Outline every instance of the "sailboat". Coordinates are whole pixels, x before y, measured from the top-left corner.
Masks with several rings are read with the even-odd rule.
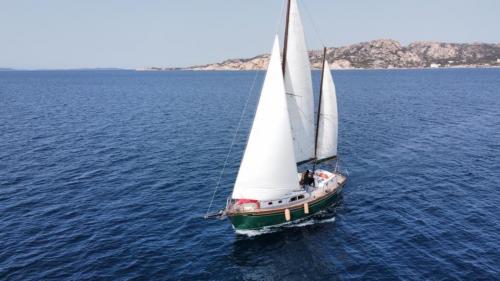
[[[334,172],[317,168],[323,162],[337,159],[338,118],[336,94],[332,75],[326,57],[326,47],[323,52],[324,56],[317,113],[315,115],[311,70],[303,28],[296,0],[288,0],[283,54],[282,59],[278,35],[276,35],[256,112],[231,197],[228,200],[223,214],[229,218],[235,230],[245,230],[282,225],[314,215],[332,204],[340,193],[348,177],[339,172],[336,164]],[[307,163],[313,164],[313,171],[299,172],[299,168]]]

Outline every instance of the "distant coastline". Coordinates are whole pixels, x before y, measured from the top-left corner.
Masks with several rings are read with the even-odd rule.
[[[327,56],[331,68],[336,70],[369,69],[410,69],[443,68],[495,68],[500,67],[500,43],[451,43],[422,41],[424,42],[414,42],[404,46],[397,41],[389,39],[381,39],[340,47],[327,47]],[[154,66],[135,69],[125,68],[85,68],[63,69],[20,69],[5,67],[0,67],[0,71],[104,71],[113,70],[118,71],[123,70],[136,71],[241,71],[266,70],[269,54],[263,54],[250,58],[230,59],[215,63],[182,67],[162,67]],[[313,69],[321,69],[323,51],[319,50],[309,51],[310,62]]]
[[[115,68],[109,67],[111,68],[72,68],[52,69],[42,69],[44,68],[38,69],[31,69],[11,68],[0,68],[0,71],[133,71],[136,69],[119,68]]]
[[[434,42],[415,42],[403,47],[398,41],[387,39],[380,39],[367,42],[363,42],[347,46],[327,48],[327,57],[332,69],[408,69],[431,68],[477,68],[500,67],[500,43],[456,43]],[[174,70],[213,71],[229,71],[262,70],[266,68],[269,57],[268,53],[250,58],[241,59],[231,59],[216,63],[179,68],[169,68],[153,67],[137,69],[139,71],[170,71]],[[312,68],[317,69],[321,68],[322,56],[322,51],[310,51],[309,55]]]

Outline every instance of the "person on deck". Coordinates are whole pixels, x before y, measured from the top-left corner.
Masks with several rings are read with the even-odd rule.
[[[306,177],[307,175],[305,182],[307,185],[312,186],[314,185],[314,181],[313,172],[308,170],[307,169],[307,173]]]
[[[311,185],[315,184],[314,183],[313,173],[308,170],[307,170],[303,173],[302,178],[299,183],[301,186],[302,184],[303,189],[306,189],[306,185],[312,186]]]
[[[302,187],[304,189],[305,189],[305,185],[307,184],[309,176],[309,170],[306,170],[302,175],[302,177],[299,183]]]

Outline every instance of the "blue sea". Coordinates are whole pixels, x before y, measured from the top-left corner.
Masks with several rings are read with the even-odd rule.
[[[237,236],[228,221],[203,220],[241,115],[243,119],[211,211],[221,209],[231,193],[265,72],[145,72],[123,71],[22,71],[0,72],[0,280],[500,280],[500,69],[434,69],[430,70],[370,70],[334,71],[340,114],[339,154],[341,169],[350,176],[339,200],[320,216],[283,229]],[[319,84],[319,72],[314,72],[314,83]],[[331,169],[335,163],[327,163],[322,167]]]

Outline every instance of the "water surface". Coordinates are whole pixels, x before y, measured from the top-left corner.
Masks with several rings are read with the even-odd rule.
[[[173,72],[85,71],[0,72],[0,280],[96,280],[355,280],[360,279],[451,280],[492,280],[500,277],[500,69],[453,69],[444,70],[334,71],[339,101],[340,123],[339,151],[342,167],[349,172],[349,180],[340,199],[322,219],[275,232],[252,237],[236,236],[228,221],[206,221],[201,218],[207,207],[253,80],[257,78],[230,160],[214,202],[215,207],[223,207],[226,198],[231,192],[253,114],[263,76],[261,72]],[[319,82],[319,73],[314,73],[315,84]]]

